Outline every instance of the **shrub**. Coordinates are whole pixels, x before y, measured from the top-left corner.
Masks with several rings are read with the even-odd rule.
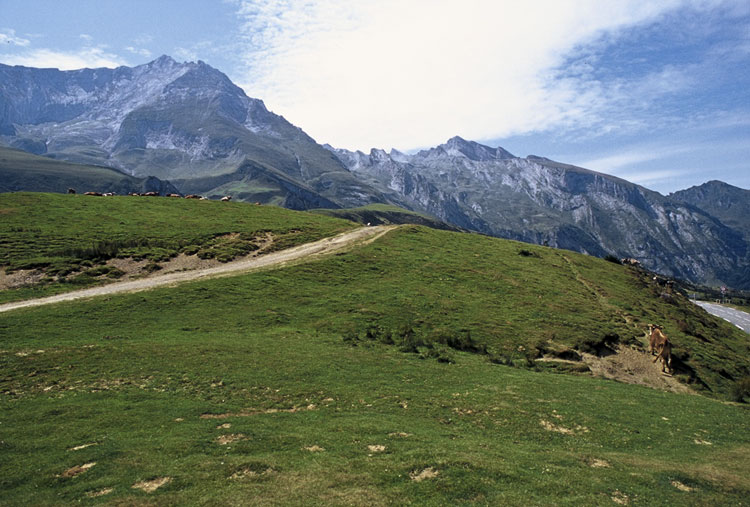
[[[746,376],[741,379],[735,382],[732,386],[730,394],[733,400],[741,403],[745,401],[745,398],[750,398],[750,376]]]
[[[616,256],[609,254],[604,257],[604,260],[617,264],[621,264],[621,261]]]

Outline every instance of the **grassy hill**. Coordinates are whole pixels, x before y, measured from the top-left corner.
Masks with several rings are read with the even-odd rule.
[[[404,225],[371,244],[345,253],[281,269],[127,295],[0,313],[0,484],[4,504],[116,503],[197,504],[510,504],[600,505],[609,503],[710,505],[742,503],[750,491],[750,440],[747,405],[722,402],[748,371],[748,336],[706,314],[679,295],[667,295],[636,270],[578,254],[474,235]],[[639,348],[647,322],[663,323],[680,359],[676,376],[707,396],[671,393],[590,377],[580,361],[552,363],[536,360],[539,354],[570,358],[587,351],[604,356],[626,343]],[[278,226],[290,217],[310,217],[297,229],[324,234],[342,225],[325,217],[241,204],[155,200],[148,221],[134,199],[107,200],[121,210],[108,212],[122,234],[146,234],[139,226],[154,221],[190,220],[203,203],[213,211],[196,222],[222,233],[236,229],[222,222],[241,215],[248,230],[267,228],[252,221],[264,217]],[[56,202],[71,218],[90,211],[67,198]],[[170,234],[188,234],[193,225]],[[565,364],[571,374],[558,374]]]
[[[131,257],[148,261],[147,269],[158,269],[160,264],[181,253],[227,261],[258,249],[257,238],[271,233],[273,240],[268,252],[330,236],[356,226],[351,222],[272,207],[247,205],[242,203],[203,201],[185,199],[123,196],[100,197],[35,193],[0,194],[0,266],[11,272],[22,270],[38,270],[42,279],[35,285],[0,291],[0,303],[68,291],[117,279],[123,273],[106,264],[109,259]]]
[[[458,227],[445,223],[434,217],[425,214],[412,211],[396,206],[384,204],[373,204],[367,206],[343,209],[321,209],[311,210],[311,212],[340,218],[363,224],[377,225],[390,224],[410,224],[421,225],[432,228],[444,230],[467,232]]]
[[[152,177],[137,178],[108,167],[78,164],[35,155],[22,151],[0,146],[0,192],[10,192],[25,191],[67,193],[68,188],[73,188],[82,193],[88,191],[126,193],[154,191],[169,193],[178,191],[171,184]]]

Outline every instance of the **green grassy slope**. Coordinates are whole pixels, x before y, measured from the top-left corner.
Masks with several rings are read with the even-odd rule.
[[[443,230],[462,231],[459,227],[454,226],[441,221],[434,217],[395,206],[384,204],[373,204],[367,206],[343,209],[323,209],[311,210],[311,212],[346,219],[362,224],[378,225],[387,224],[415,224]]]
[[[104,198],[79,195],[60,195],[36,193],[0,194],[0,265],[9,269],[38,268],[44,269],[51,283],[33,288],[0,291],[0,301],[28,298],[79,288],[83,285],[107,281],[94,277],[67,276],[72,273],[93,269],[109,258],[133,255],[160,262],[182,252],[211,256],[224,260],[247,253],[257,235],[270,231],[275,237],[272,251],[320,239],[354,227],[351,222],[264,206],[254,206],[242,203],[204,201],[167,198],[117,196]],[[229,242],[219,242],[217,238],[239,232],[239,237]],[[54,277],[66,277],[52,284]]]
[[[87,191],[110,192],[125,194],[132,192],[163,191],[160,187],[168,184],[155,180],[147,183],[147,178],[137,178],[108,167],[77,164],[35,155],[22,151],[0,146],[0,192],[32,191],[65,193],[71,187],[82,193]],[[169,193],[176,190],[169,186]]]
[[[0,313],[0,487],[5,505],[86,502],[181,504],[379,504],[411,502],[425,504],[600,505],[623,500],[635,504],[730,504],[743,502],[750,491],[750,436],[747,407],[701,396],[672,394],[604,380],[494,364],[488,359],[508,357],[518,366],[535,346],[594,348],[635,337],[647,321],[663,323],[684,363],[714,396],[725,397],[734,378],[747,372],[748,338],[725,323],[704,314],[677,296],[666,299],[634,270],[577,254],[491,238],[407,226],[397,229],[370,245],[311,263],[266,272],[187,284],[176,288]],[[151,494],[132,487],[137,482],[166,477],[171,480]],[[460,352],[446,345],[467,348],[466,329],[476,349],[489,348],[489,354]],[[96,463],[72,477],[76,466]]]

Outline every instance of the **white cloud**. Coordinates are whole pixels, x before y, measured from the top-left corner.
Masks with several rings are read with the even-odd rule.
[[[250,95],[264,99],[271,109],[281,112],[318,140],[349,148],[394,147],[402,149],[436,144],[455,134],[474,139],[496,138],[532,131],[591,126],[603,130],[628,127],[626,119],[610,117],[616,106],[640,93],[644,109],[652,99],[690,86],[691,75],[676,67],[660,69],[634,83],[624,81],[600,82],[587,70],[585,61],[561,79],[559,68],[571,54],[622,30],[656,20],[669,11],[687,4],[706,9],[718,2],[682,0],[529,0],[525,2],[474,0],[381,0],[374,2],[347,0],[275,0],[259,2],[237,1],[242,27],[245,73],[235,77]]]
[[[30,40],[16,36],[15,30],[11,29],[6,29],[0,32],[0,44],[8,45],[12,45],[24,47],[28,46],[30,44]]]
[[[145,48],[138,48],[131,46],[126,46],[125,50],[133,54],[139,55],[147,58],[152,56],[152,52],[149,50]]]
[[[79,38],[85,41],[90,43],[93,39],[93,38],[91,35],[87,34],[81,34],[80,33]]]
[[[57,68],[61,70],[71,70],[85,68],[98,68],[103,67],[114,68],[128,63],[116,55],[105,52],[102,48],[88,47],[81,50],[67,52],[48,49],[37,49],[17,54],[0,54],[0,61],[8,65],[20,65],[29,67],[50,68]]]

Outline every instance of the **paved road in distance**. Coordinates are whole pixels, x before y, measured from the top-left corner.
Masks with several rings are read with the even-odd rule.
[[[746,332],[750,334],[750,314],[745,312],[717,304],[703,301],[693,301],[698,305],[705,309],[708,312],[724,319]]]

